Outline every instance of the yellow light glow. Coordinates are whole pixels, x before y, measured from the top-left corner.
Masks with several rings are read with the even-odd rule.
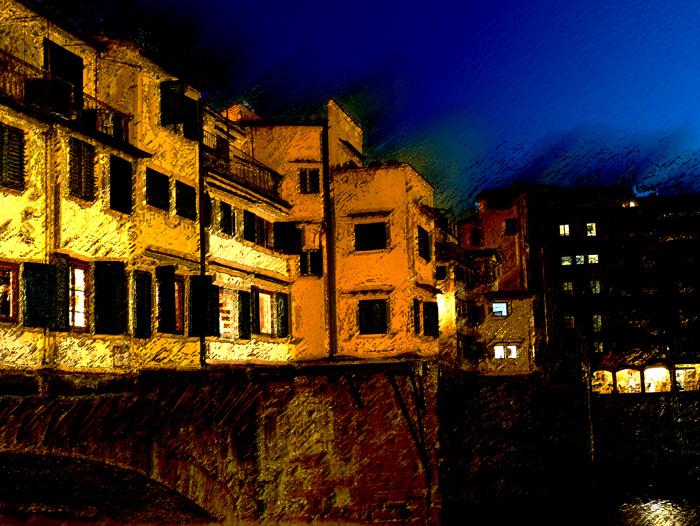
[[[645,388],[646,392],[669,392],[671,389],[670,371],[664,366],[655,366],[646,368],[644,372]]]

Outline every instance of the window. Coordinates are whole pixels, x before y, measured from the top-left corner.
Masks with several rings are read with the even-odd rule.
[[[219,204],[219,228],[222,233],[229,235],[235,235],[235,212],[232,208],[230,204],[220,201]]]
[[[196,221],[197,215],[197,196],[195,188],[179,181],[175,181],[176,201],[176,212],[179,216]]]
[[[597,280],[591,280],[589,283],[590,290],[591,294],[600,294],[601,290],[601,282]]]
[[[243,234],[244,239],[265,247],[271,248],[272,242],[272,237],[271,233],[272,229],[272,224],[264,219],[246,210],[243,216],[244,223]]]
[[[128,311],[127,292],[127,284],[125,264],[119,261],[95,261],[94,266],[93,280],[94,296],[94,325],[96,334],[125,334],[127,327],[127,315]]]
[[[438,309],[437,302],[423,302],[423,335],[428,336],[435,337],[439,336],[439,330]]]
[[[513,359],[517,358],[518,354],[517,350],[517,346],[512,344],[500,344],[494,346],[494,358],[497,359],[507,359],[505,358]]]
[[[566,281],[562,282],[562,292],[565,294],[569,295],[573,294],[574,290],[572,281]]]
[[[272,298],[272,294],[255,290],[253,293],[254,313],[253,311],[254,321],[254,332],[265,335],[273,335],[273,314],[272,309],[273,303]]]
[[[286,254],[301,254],[303,244],[302,235],[302,231],[297,222],[282,222],[278,221],[273,224],[274,250]]]
[[[561,265],[564,266],[571,266],[573,262],[573,260],[571,256],[562,256],[561,259]]]
[[[593,332],[600,332],[602,329],[602,315],[597,313],[592,315],[592,328]]]
[[[250,338],[250,332],[280,338],[289,336],[289,299],[287,294],[279,292],[274,294],[269,292],[265,292],[253,287],[249,295],[243,292],[239,293],[239,338],[244,339]]]
[[[300,255],[300,274],[302,275],[323,276],[323,270],[322,251],[320,250],[302,251]]]
[[[435,280],[440,281],[445,280],[447,277],[447,267],[443,265],[438,265],[440,266],[436,266],[434,274]]]
[[[132,169],[132,163],[117,156],[111,155],[110,158],[110,209],[129,214],[132,212],[133,199],[132,196],[133,180]]]
[[[68,311],[69,317],[69,328],[76,330],[87,330],[88,326],[88,299],[89,295],[88,284],[88,273],[89,267],[87,263],[72,261],[69,264],[69,307]]]
[[[146,271],[135,270],[133,274],[134,290],[134,319],[133,334],[135,338],[149,338],[152,333],[151,321],[152,319],[152,274]]]
[[[24,190],[24,133],[22,130],[0,123],[0,186],[18,190]]]
[[[169,211],[170,207],[170,184],[168,176],[148,168],[146,174],[146,200],[147,204],[166,211]]]
[[[161,120],[161,125],[181,134],[185,137],[192,140],[197,140],[199,135],[198,120],[198,102],[190,98],[185,95],[185,83],[176,80],[174,81],[165,81],[160,84]]]
[[[653,366],[645,368],[644,373],[645,392],[671,392],[671,378],[669,369],[664,366]]]
[[[677,364],[675,367],[675,377],[677,389],[680,391],[695,391],[700,390],[700,364]]]
[[[631,369],[624,369],[616,372],[616,379],[617,389],[619,393],[640,393],[642,388],[641,375],[640,371]]]
[[[427,262],[431,260],[432,255],[430,235],[427,231],[419,226],[418,229],[418,250],[419,256]]]
[[[220,337],[224,339],[236,339],[238,336],[237,311],[237,294],[233,291],[225,289],[221,291],[219,298],[219,327]]]
[[[597,235],[596,223],[586,223],[586,236],[589,237],[593,237]]]
[[[162,333],[177,334],[183,334],[184,328],[184,279],[180,276],[175,276],[175,266],[156,267],[156,293],[158,317],[158,331]]]
[[[387,248],[388,234],[388,224],[385,222],[375,222],[373,223],[360,223],[354,225],[355,239],[355,250],[359,251],[382,250]]]
[[[590,264],[597,264],[599,261],[598,255],[596,254],[591,254],[587,255],[587,262]]]
[[[320,186],[319,169],[301,169],[299,173],[300,191],[303,194],[318,194],[320,191]]]
[[[569,224],[560,224],[559,227],[559,235],[563,237],[566,237],[570,235],[570,231]]]
[[[564,315],[563,322],[564,320],[564,327],[567,329],[574,329],[575,327],[575,319],[574,315]]]
[[[94,146],[71,137],[69,145],[70,149],[69,164],[69,195],[89,201],[95,200],[95,178],[94,174],[95,156],[95,150]]]
[[[360,300],[358,305],[359,329],[359,334],[384,334],[388,332],[388,300],[383,299],[377,300]]]
[[[613,376],[612,372],[603,370],[598,370],[593,373],[591,381],[591,388],[593,393],[600,394],[611,394],[613,391]]]
[[[504,317],[508,316],[509,312],[509,304],[505,302],[496,302],[492,304],[492,312],[494,316],[499,317]]]
[[[518,230],[518,228],[517,219],[513,218],[509,218],[504,221],[504,232],[506,235],[510,235],[517,234]]]
[[[578,265],[582,265],[586,262],[585,261],[584,255],[576,255],[575,258],[575,264]]]
[[[413,299],[413,319],[414,333],[419,336],[421,332],[421,301],[418,299]]]
[[[594,353],[597,353],[602,354],[604,351],[604,345],[602,341],[594,341],[593,344],[593,349]]]
[[[4,263],[0,263],[0,321],[17,321],[18,289],[17,277],[18,269],[18,265]]]

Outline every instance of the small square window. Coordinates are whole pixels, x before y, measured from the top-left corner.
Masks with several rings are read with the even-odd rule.
[[[574,290],[572,281],[565,281],[563,282],[562,283],[562,292],[569,295],[573,294]]]
[[[599,258],[597,254],[591,254],[587,255],[587,262],[590,264],[595,264],[599,263]]]
[[[358,302],[359,328],[359,334],[384,334],[388,332],[388,300],[384,299],[378,300],[361,300]]]
[[[568,237],[570,234],[570,229],[569,224],[560,224],[559,227],[559,235],[563,237]]]
[[[590,292],[593,294],[600,294],[601,290],[601,282],[597,280],[591,280],[590,283]]]
[[[585,261],[584,255],[576,255],[575,258],[575,264],[578,265],[583,265]]]
[[[494,316],[499,317],[504,317],[508,316],[509,312],[509,307],[508,303],[504,302],[496,302],[492,304],[492,312]]]
[[[564,320],[564,327],[568,329],[574,329],[575,327],[575,319],[574,315],[564,315],[563,322]]]
[[[561,259],[561,265],[564,266],[571,266],[573,263],[573,258],[570,256],[562,256]]]
[[[594,343],[593,341],[593,351],[596,353],[603,353],[604,351],[604,347],[603,342],[599,341],[595,341]]]
[[[440,266],[436,266],[434,276],[435,274],[435,280],[440,281],[445,280],[447,277],[447,267],[443,265],[438,265]]]
[[[179,181],[175,181],[176,201],[176,215],[192,220],[196,220],[197,216],[197,194],[195,188]]]
[[[300,188],[300,192],[303,194],[316,194],[320,193],[320,184],[319,169],[301,169],[299,174]]]
[[[597,235],[597,232],[596,223],[586,223],[586,233],[587,237],[593,237]]]
[[[494,345],[494,359],[503,359],[508,358],[513,359],[517,358],[517,346],[512,344],[504,345]]]
[[[359,251],[382,250],[387,248],[388,242],[388,226],[385,221],[372,223],[360,223],[354,225],[355,239],[355,250]]]

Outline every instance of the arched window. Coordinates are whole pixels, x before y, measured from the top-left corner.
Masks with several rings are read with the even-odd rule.
[[[613,392],[613,376],[612,372],[605,370],[598,370],[593,373],[591,384],[591,388],[593,393],[602,394],[609,394]]]
[[[616,372],[616,377],[617,389],[619,393],[641,393],[642,387],[640,371],[632,369],[623,369]]]
[[[650,393],[657,392],[671,392],[671,378],[669,369],[665,366],[661,365],[656,365],[645,368],[644,375],[645,391]]]

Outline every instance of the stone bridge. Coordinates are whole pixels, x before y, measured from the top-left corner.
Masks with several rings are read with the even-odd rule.
[[[8,458],[28,469],[40,470],[54,462],[65,467],[67,479],[85,474],[84,464],[109,469],[118,476],[143,478],[189,503],[156,509],[157,521],[179,521],[186,507],[199,508],[205,520],[222,524],[300,522],[356,523],[433,524],[439,520],[436,395],[438,365],[425,361],[398,361],[389,363],[323,364],[289,367],[230,367],[184,372],[156,371],[127,375],[61,373],[53,370],[22,373],[5,371],[0,377],[0,464]],[[100,477],[86,482],[99,494]],[[50,514],[56,511],[50,504],[43,511]]]

